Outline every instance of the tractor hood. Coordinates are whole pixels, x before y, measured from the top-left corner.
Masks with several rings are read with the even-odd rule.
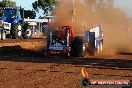
[[[22,21],[22,19],[18,18],[8,18],[2,17],[4,18],[0,18],[2,20],[5,22],[12,23],[16,23]]]
[[[2,20],[5,22],[12,23],[14,20],[14,18],[3,18]]]

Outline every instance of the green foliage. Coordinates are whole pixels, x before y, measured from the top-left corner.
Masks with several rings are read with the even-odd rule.
[[[28,10],[24,10],[24,17],[26,18],[30,17],[29,18],[33,19],[37,16],[36,15],[35,11]]]
[[[16,2],[9,0],[2,0],[0,3],[0,7],[4,7],[8,6],[12,7],[16,7]]]
[[[37,0],[39,1],[34,1],[36,2],[32,3],[32,5],[36,12],[37,11],[38,12],[41,8],[44,12],[44,14],[48,14],[48,10],[49,11],[53,10],[53,6],[55,6],[55,4],[56,4],[58,0]]]

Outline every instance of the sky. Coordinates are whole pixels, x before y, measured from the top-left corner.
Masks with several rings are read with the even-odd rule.
[[[118,8],[119,7],[128,14],[128,16],[132,17],[132,0],[115,0],[115,4]]]
[[[25,8],[27,10],[32,10],[32,4],[34,1],[38,1],[36,0],[11,0],[14,1],[17,3],[17,6],[21,6]]]
[[[131,3],[132,5],[132,0],[113,0],[115,1],[115,5],[118,7],[119,7],[124,11],[130,16],[132,17],[132,7]],[[32,10],[32,3],[37,0],[11,0],[16,2],[18,6],[22,6],[23,7],[27,10]],[[1,1],[3,0],[0,0]]]

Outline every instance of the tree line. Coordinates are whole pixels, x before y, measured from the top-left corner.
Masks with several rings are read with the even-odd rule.
[[[35,18],[37,13],[39,13],[40,10],[42,14],[43,12],[43,15],[49,15],[49,13],[53,10],[55,6],[60,0],[36,0],[36,1],[32,3],[32,8],[34,9],[30,10],[26,10],[24,11],[25,13],[25,18],[29,17],[30,18]],[[102,2],[106,1],[106,0],[85,0],[88,6],[93,7],[93,6],[97,6],[97,7],[94,8],[102,9],[104,3]],[[12,1],[13,0],[3,0],[1,1],[0,2],[0,7],[10,6],[11,7],[17,7],[16,2]],[[108,0],[107,3],[108,1],[110,5],[114,4],[113,3],[113,0]],[[97,5],[97,1],[100,3]],[[113,6],[109,6],[111,7]]]
[[[35,18],[36,17],[36,13],[40,11],[39,10],[43,11],[43,14],[48,15],[49,11],[53,10],[53,6],[55,6],[55,5],[57,1],[58,0],[38,0],[32,3],[33,10],[24,10],[25,15],[24,13],[25,18],[29,17],[30,18]],[[17,7],[16,2],[11,0],[3,0],[1,1],[0,2],[0,7],[7,7],[5,6],[13,7]]]

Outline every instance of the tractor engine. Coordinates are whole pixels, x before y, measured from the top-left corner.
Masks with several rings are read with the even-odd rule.
[[[51,30],[48,32],[47,41],[47,50],[49,55],[66,55],[68,58],[70,55],[71,46],[72,38],[72,28],[69,26],[64,26],[59,30]]]

